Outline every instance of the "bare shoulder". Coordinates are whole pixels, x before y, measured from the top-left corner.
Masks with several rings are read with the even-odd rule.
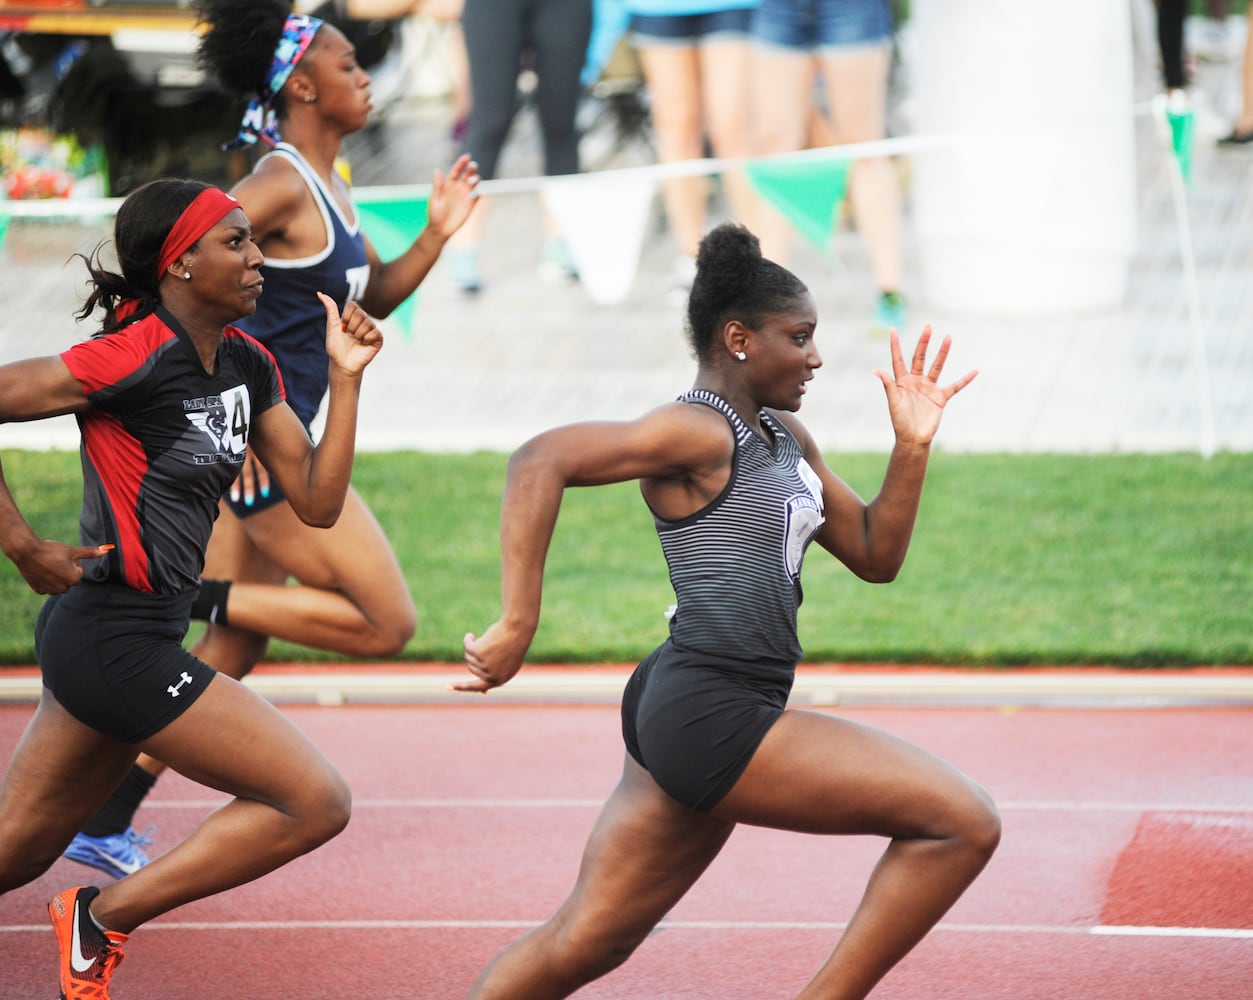
[[[726,417],[713,408],[708,406],[675,401],[658,407],[644,415],[641,419],[666,432],[666,436],[671,439],[688,439],[696,449],[731,452],[734,446],[734,434]]]
[[[285,229],[285,221],[309,202],[309,191],[298,170],[283,156],[271,156],[264,159],[232,188],[231,194],[237,198],[253,226],[255,236],[259,239],[270,232]]]
[[[735,435],[727,418],[711,407],[675,401],[656,408],[643,416],[640,423],[648,428],[649,436],[667,459],[668,474],[682,476],[698,475],[729,466],[735,450]]]

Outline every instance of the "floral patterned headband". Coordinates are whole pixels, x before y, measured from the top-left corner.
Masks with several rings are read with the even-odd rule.
[[[293,13],[286,18],[263,89],[249,103],[245,111],[237,137],[221,148],[228,150],[255,144],[259,138],[275,146],[280,139],[272,103],[298,62],[307,50],[317,32],[324,22],[320,19],[304,14]]]

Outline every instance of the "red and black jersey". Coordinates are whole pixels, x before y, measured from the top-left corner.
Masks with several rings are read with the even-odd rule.
[[[78,344],[60,356],[82,385],[91,406],[78,417],[85,491],[80,521],[81,545],[115,544],[108,558],[85,562],[85,580],[123,584],[141,592],[176,594],[198,587],[206,547],[221,497],[241,469],[252,420],[285,398],[282,380],[271,354],[259,343],[235,327],[227,327],[217,354],[216,371],[207,374],[187,333],[169,313],[162,309],[118,332]]]

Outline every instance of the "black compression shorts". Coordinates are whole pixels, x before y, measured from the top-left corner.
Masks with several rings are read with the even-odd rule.
[[[625,689],[622,704],[622,729],[627,751],[671,797],[697,810],[708,811],[730,790],[747,766],[763,737],[785,709],[794,676],[793,664],[748,664],[681,650],[667,641],[637,666]]]
[[[84,724],[130,745],[144,741],[181,715],[205,689],[217,672],[182,647],[194,592],[174,597],[142,593],[124,586],[80,583],[63,594],[50,596],[41,609],[35,628],[35,648],[42,672],[43,685],[72,716]]]

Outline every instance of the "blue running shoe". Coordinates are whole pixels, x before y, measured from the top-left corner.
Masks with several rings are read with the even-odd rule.
[[[62,854],[66,858],[94,868],[118,879],[134,873],[149,863],[149,859],[142,849],[152,844],[152,826],[141,835],[130,827],[121,833],[97,838],[79,832]]]
[[[871,335],[885,337],[891,329],[896,329],[898,333],[902,331],[906,321],[906,307],[904,297],[899,292],[885,292],[879,297],[871,324]]]

